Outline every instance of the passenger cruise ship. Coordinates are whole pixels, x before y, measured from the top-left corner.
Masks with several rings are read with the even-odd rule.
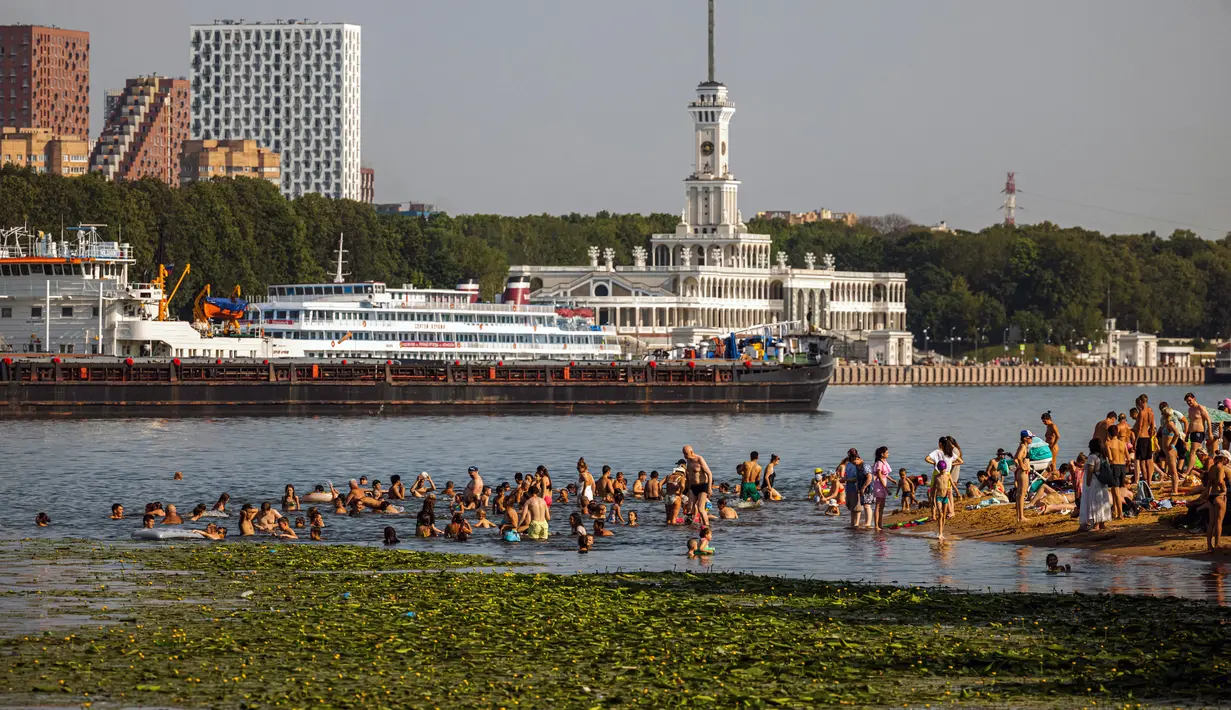
[[[380,282],[336,283],[269,285],[267,302],[252,303],[241,325],[249,331],[259,329],[269,340],[273,357],[314,358],[357,358],[451,360],[461,361],[551,359],[574,360],[611,360],[621,353],[613,328],[594,326],[586,314],[524,303],[529,284],[514,281],[505,293],[504,303],[480,303],[477,283],[462,284],[456,289],[419,289],[407,284],[397,289]]]

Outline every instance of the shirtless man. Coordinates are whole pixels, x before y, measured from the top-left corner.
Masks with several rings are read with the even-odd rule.
[[[548,523],[550,519],[550,509],[542,496],[542,489],[538,485],[531,487],[531,492],[523,507],[522,516],[529,518],[526,524],[526,537],[535,540],[546,540],[549,534]]]
[[[1052,454],[1052,461],[1048,469],[1048,473],[1056,473],[1059,459],[1059,449],[1060,433],[1057,426],[1052,418],[1050,410],[1041,415],[1041,420],[1045,427],[1044,440],[1048,445]]]
[[[391,476],[390,487],[387,493],[387,497],[392,500],[404,500],[406,496],[406,492],[404,484],[402,483],[400,475],[395,474]]]
[[[184,520],[178,513],[175,504],[169,504],[166,509],[166,514],[161,524],[168,525],[174,525],[183,524]]]
[[[686,464],[686,481],[689,495],[694,513],[694,520],[699,521],[701,526],[709,527],[709,517],[705,507],[713,487],[713,474],[703,457],[696,453],[691,445],[685,445],[682,451]]]
[[[469,466],[468,471],[471,480],[462,493],[461,498],[462,502],[468,504],[473,504],[477,503],[481,496],[484,486],[483,481],[478,468],[474,466]]]
[[[747,500],[754,499],[753,495],[762,484],[762,467],[759,463],[759,452],[753,451],[749,454],[749,459],[743,463],[744,470],[741,479],[743,483],[741,487],[740,496],[741,500]],[[768,488],[768,483],[764,487]]]
[[[1133,450],[1139,479],[1150,470],[1153,457],[1153,438],[1156,432],[1155,417],[1153,409],[1149,405],[1148,395],[1143,393],[1136,398],[1136,407],[1138,414],[1133,423],[1132,432],[1134,436],[1134,443]]]
[[[662,499],[662,483],[659,479],[659,474],[656,469],[650,472],[650,477],[646,484],[644,496],[646,500],[653,501]]]
[[[1092,438],[1098,440],[1105,451],[1108,438],[1108,429],[1117,424],[1117,416],[1115,411],[1109,411],[1106,415],[1104,419],[1097,423]]]
[[[594,490],[595,494],[595,500],[610,502],[612,501],[615,488],[610,466],[604,465],[601,470],[600,476],[595,482]]]
[[[643,470],[638,472],[637,476],[632,485],[632,494],[634,498],[640,499],[644,498],[647,478],[647,472]]]
[[[737,511],[729,506],[726,498],[719,498],[717,505],[720,519],[738,519],[738,515]]]
[[[1199,403],[1192,392],[1186,394],[1184,400],[1188,406],[1188,424],[1186,432],[1187,436],[1189,455],[1187,462],[1187,469],[1191,469],[1195,463],[1196,449],[1201,448],[1207,439],[1208,433],[1211,428],[1211,420],[1207,408]]]
[[[436,485],[427,471],[423,471],[418,476],[412,486],[411,495],[415,497],[421,498],[437,489]]]
[[[360,487],[360,483],[356,479],[351,479],[348,484],[349,486],[348,493],[344,499],[343,504],[348,507],[355,501],[361,499],[365,494],[364,490]]]
[[[509,532],[520,533],[525,531],[528,524],[528,520],[524,520],[519,515],[516,507],[514,503],[512,493],[505,498],[504,512],[500,529],[502,534]]]

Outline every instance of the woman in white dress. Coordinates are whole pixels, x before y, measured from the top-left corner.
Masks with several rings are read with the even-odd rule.
[[[1101,443],[1098,439],[1092,439],[1089,444],[1090,455],[1087,459],[1085,470],[1084,488],[1081,500],[1079,516],[1079,531],[1087,531],[1092,529],[1105,530],[1106,524],[1112,517],[1111,494],[1106,484],[1099,480],[1098,475],[1103,459]]]

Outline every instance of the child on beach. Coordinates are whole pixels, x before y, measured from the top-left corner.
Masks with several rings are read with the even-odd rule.
[[[929,495],[933,516],[936,520],[938,525],[938,539],[944,540],[944,522],[948,515],[948,509],[953,487],[948,471],[948,463],[942,460],[936,463],[935,471],[932,478],[932,484],[929,489]]]
[[[917,504],[915,497],[915,485],[914,481],[908,474],[906,468],[900,468],[898,472],[899,477],[898,482],[897,492],[900,496],[902,507],[902,512],[911,512],[916,508]]]

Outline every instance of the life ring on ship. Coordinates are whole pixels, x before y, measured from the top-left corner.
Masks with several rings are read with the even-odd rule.
[[[363,320],[361,326],[362,324],[362,327],[366,328],[367,322],[366,324],[366,320]]]
[[[450,309],[454,309],[455,308],[455,304],[454,303],[450,303],[449,306]]]
[[[512,311],[516,313],[519,309],[519,308],[518,304],[514,303],[513,305],[512,303]]]
[[[336,347],[336,341],[331,341],[330,343],[330,347]]]

